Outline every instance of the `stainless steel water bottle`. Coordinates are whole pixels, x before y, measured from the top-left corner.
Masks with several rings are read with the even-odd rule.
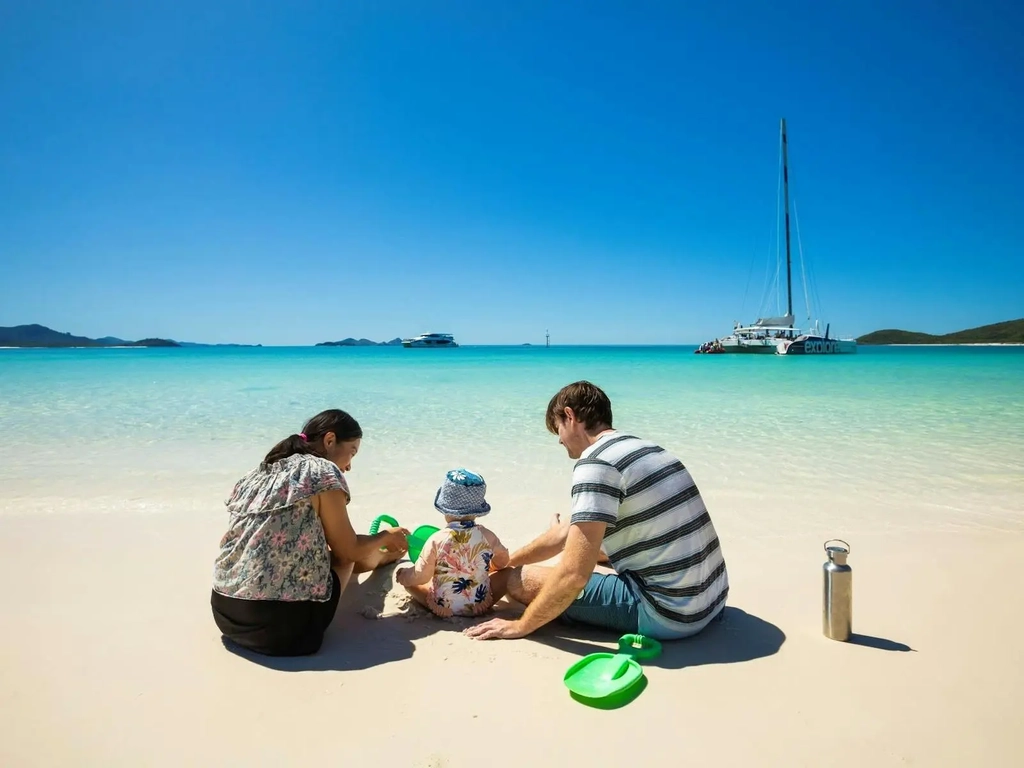
[[[847,558],[850,553],[850,545],[843,540],[833,539],[825,542],[825,548],[828,558],[823,567],[824,575],[823,608],[823,631],[826,637],[834,640],[845,641],[849,639],[852,629],[852,568],[847,563]]]

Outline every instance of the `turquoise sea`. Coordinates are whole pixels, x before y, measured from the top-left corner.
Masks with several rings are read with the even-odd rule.
[[[615,426],[661,442],[681,455],[712,505],[754,531],[772,531],[771,511],[802,505],[809,525],[831,520],[898,527],[904,510],[914,507],[916,523],[1024,529],[1024,347],[861,347],[857,355],[823,358],[692,354],[693,347],[465,347],[447,350],[306,347],[302,348],[240,348],[0,350],[0,513],[133,509],[157,511],[182,507],[216,509],[236,478],[280,438],[300,429],[305,419],[325,407],[343,407],[359,419],[366,437],[350,478],[357,498],[382,503],[430,496],[438,478],[450,466],[474,466],[508,504],[566,504],[571,463],[543,425],[546,403],[560,386],[583,377],[603,386],[613,400]]]

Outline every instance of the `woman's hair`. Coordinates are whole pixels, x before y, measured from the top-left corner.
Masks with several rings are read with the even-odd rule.
[[[338,409],[327,409],[308,420],[299,434],[293,434],[278,443],[269,451],[264,460],[264,464],[270,464],[296,454],[309,454],[325,458],[324,436],[328,433],[334,433],[337,442],[351,441],[362,437],[362,431],[356,420],[345,411]]]

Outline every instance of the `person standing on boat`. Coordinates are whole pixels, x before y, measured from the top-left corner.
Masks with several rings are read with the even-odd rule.
[[[344,476],[359,449],[362,431],[355,419],[343,410],[329,409],[311,418],[299,433],[287,437],[272,448],[261,463],[237,482],[227,503],[229,523],[215,561],[211,605],[215,622],[225,638],[251,651],[271,656],[295,656],[313,654],[321,647],[325,631],[333,619],[341,594],[353,573],[366,572],[397,560],[406,552],[408,531],[399,527],[372,535],[356,535],[348,516],[349,488]]]
[[[512,554],[508,567],[492,576],[495,594],[505,592],[528,607],[517,620],[493,618],[464,631],[476,640],[522,638],[555,619],[606,628],[619,633],[639,633],[663,640],[693,636],[723,614],[729,590],[727,569],[717,533],[691,474],[675,456],[654,443],[613,429],[611,401],[600,388],[584,380],[563,387],[547,404],[546,425],[575,461],[572,478],[572,512],[567,524],[558,519],[546,532]],[[560,560],[553,568],[536,565],[560,554]],[[615,570],[598,572],[600,561],[607,560]]]

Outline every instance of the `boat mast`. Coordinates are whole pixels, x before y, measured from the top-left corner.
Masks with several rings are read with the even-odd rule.
[[[783,162],[784,199],[787,270],[787,315],[792,315],[791,267],[790,236],[789,200],[788,191],[788,150],[785,118],[781,118],[781,134]]]

